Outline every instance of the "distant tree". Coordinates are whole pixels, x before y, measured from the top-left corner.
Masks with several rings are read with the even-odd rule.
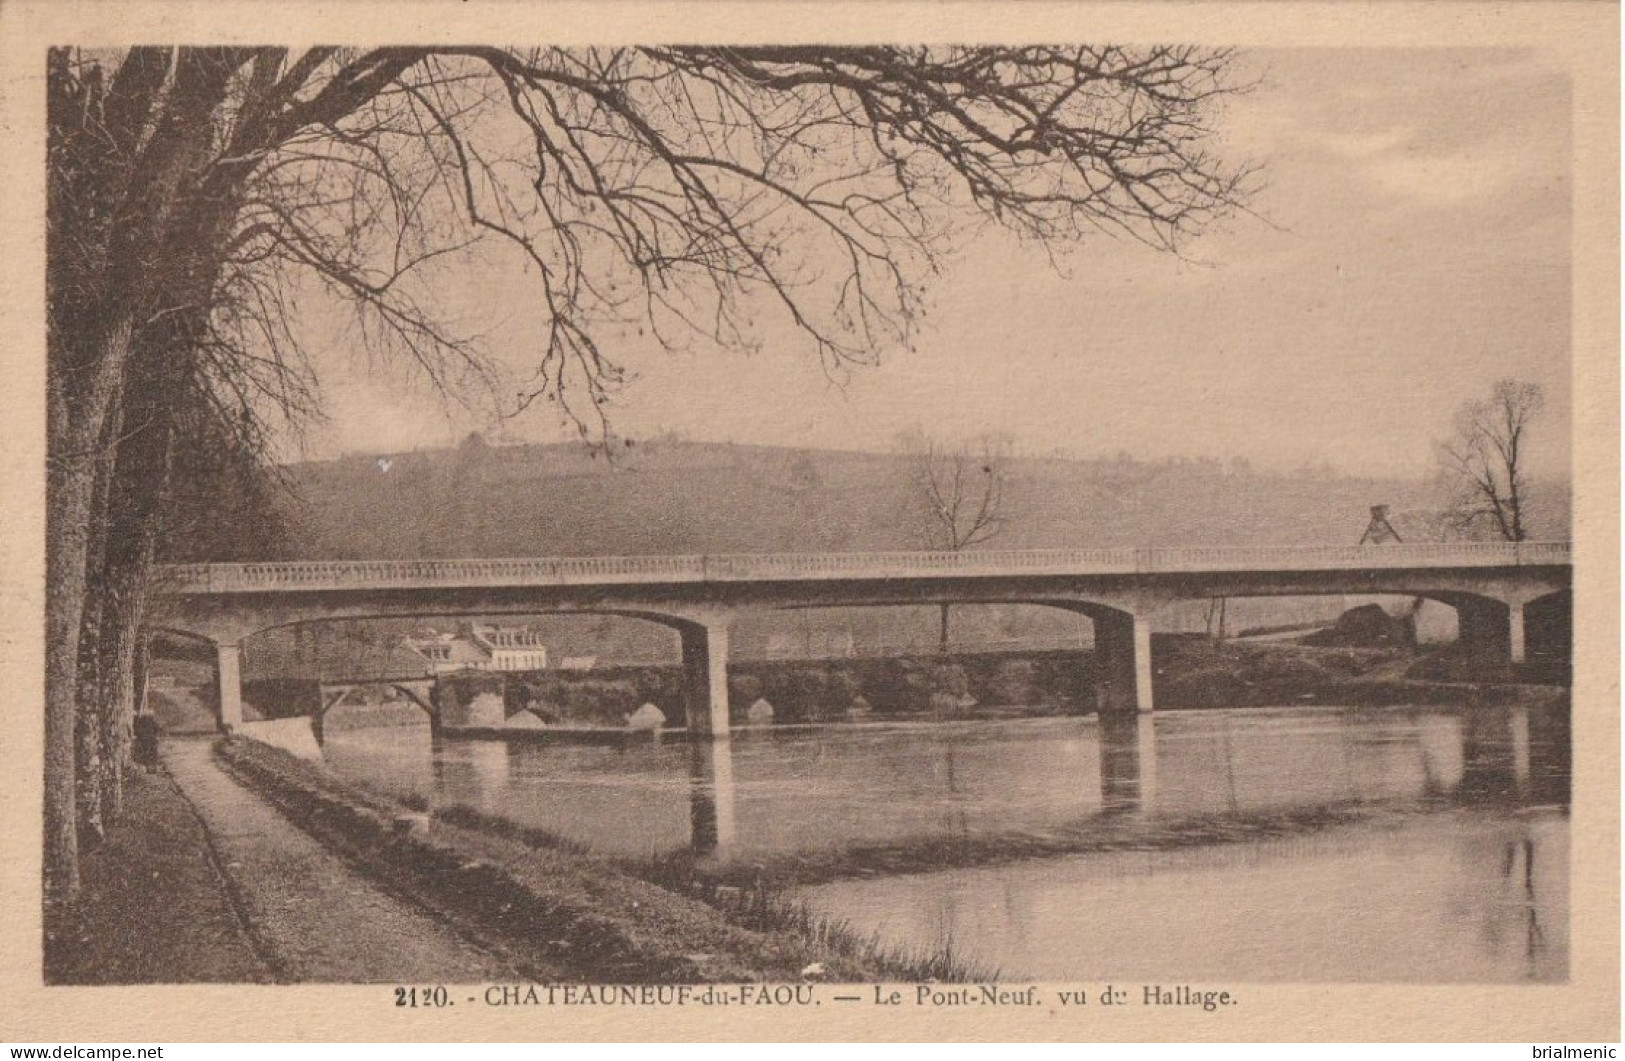
[[[1007,441],[990,437],[959,445],[950,445],[918,435],[906,442],[913,458],[913,480],[922,513],[921,536],[927,548],[955,553],[976,547],[997,537],[1005,528],[1008,518],[1004,493],[1009,449]],[[940,605],[939,650],[946,653],[950,635],[950,605]]]
[[[1527,539],[1527,458],[1530,426],[1544,408],[1544,394],[1540,385],[1508,378],[1495,383],[1489,399],[1465,402],[1455,414],[1453,435],[1437,444],[1438,463],[1450,494],[1445,516],[1445,523],[1458,535],[1469,536],[1486,531],[1504,540],[1516,542]]]

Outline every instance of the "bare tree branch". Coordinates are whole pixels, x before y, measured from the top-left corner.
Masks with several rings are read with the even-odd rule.
[[[1444,521],[1456,534],[1471,536],[1488,528],[1495,536],[1511,542],[1527,539],[1526,499],[1527,495],[1526,445],[1529,428],[1544,407],[1544,393],[1538,385],[1505,378],[1493,386],[1490,400],[1467,402],[1456,412],[1453,435],[1435,444],[1437,460],[1450,495]]]
[[[362,353],[406,366],[445,396],[505,417],[550,403],[587,438],[608,436],[607,407],[626,378],[620,351],[647,335],[666,347],[756,347],[766,335],[794,335],[833,377],[915,342],[925,285],[969,233],[996,224],[1054,254],[1104,231],[1180,255],[1191,237],[1245,204],[1254,171],[1212,154],[1213,118],[1238,84],[1229,51],[1177,46],[873,47],[350,48],[318,47],[52,49],[47,58],[48,194],[49,661],[47,723],[49,865],[72,889],[75,717],[81,629],[127,646],[133,610],[103,606],[101,585],[140,586],[159,545],[179,456],[219,455],[185,470],[230,485],[270,458],[272,441],[316,417],[331,337],[308,326],[316,308],[345,311]],[[934,482],[931,494],[947,548],[968,548],[992,539],[1004,525],[1002,482],[987,453]],[[530,293],[527,350],[493,350],[487,308],[468,314],[451,294],[468,273],[521,275]],[[117,538],[151,545],[119,554],[113,571],[101,545]]]
[[[902,449],[912,457],[914,484],[923,509],[920,531],[923,544],[929,549],[956,552],[972,549],[995,538],[1005,530],[1009,517],[1003,493],[1007,474],[1008,444],[999,438],[984,437],[971,444],[946,445],[916,432],[903,436]],[[950,605],[940,604],[939,651],[947,653],[950,639]]]

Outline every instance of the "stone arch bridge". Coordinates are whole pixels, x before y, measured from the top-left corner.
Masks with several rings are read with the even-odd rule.
[[[461,615],[598,613],[641,618],[676,629],[681,638],[688,731],[724,737],[728,731],[727,667],[730,627],[735,617],[751,609],[946,604],[1024,604],[1056,607],[1090,617],[1101,662],[1100,707],[1107,712],[1151,711],[1150,617],[1176,601],[1221,597],[1394,594],[1435,599],[1456,609],[1461,639],[1479,656],[1513,663],[1547,649],[1525,622],[1526,609],[1557,607],[1569,623],[1572,566],[1567,542],[1419,544],[1343,547],[1161,548],[895,553],[256,563],[167,566],[161,570],[150,626],[207,640],[217,652],[221,726],[229,728],[241,722],[239,651],[245,637],[271,628],[321,620]]]

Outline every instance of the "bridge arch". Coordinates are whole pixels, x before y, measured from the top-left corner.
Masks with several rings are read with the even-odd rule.
[[[1455,612],[1457,632],[1456,641],[1472,675],[1489,680],[1503,678],[1509,666],[1525,663],[1529,655],[1529,616],[1531,607],[1539,614],[1550,608],[1551,622],[1542,621],[1539,639],[1543,656],[1550,657],[1567,652],[1568,609],[1562,602],[1568,602],[1570,591],[1559,585],[1492,580],[1478,587],[1437,586],[1426,583],[1318,590],[1301,588],[1281,589],[1246,588],[1185,599],[1198,600],[1223,596],[1230,599],[1256,599],[1274,597],[1387,597],[1420,599],[1440,603]]]
[[[1095,651],[1099,666],[1098,710],[1103,714],[1117,714],[1153,710],[1153,674],[1151,628],[1147,610],[1136,610],[1085,599],[1048,599],[1033,602],[1088,616],[1094,627]]]
[[[332,622],[443,617],[450,615],[578,616],[601,615],[646,621],[677,632],[684,671],[683,696],[688,731],[701,734],[726,734],[728,723],[726,668],[733,611],[712,607],[659,608],[609,604],[542,602],[515,600],[488,607],[482,601],[458,608],[439,602],[402,602],[390,607],[353,606],[341,609],[326,609],[320,614],[285,609],[279,615],[268,611],[240,618],[229,632],[234,641],[221,642],[222,631],[205,632],[178,626],[176,633],[214,646],[217,656],[221,728],[229,730],[241,724],[240,644],[246,639],[279,630]],[[426,704],[419,696],[408,693],[439,724],[438,708]],[[315,722],[318,728],[331,704],[319,704]],[[385,684],[356,682],[345,685]]]
[[[216,642],[205,633],[179,626],[146,624],[142,630],[144,636],[150,640],[160,638],[172,638],[179,641],[212,648]]]
[[[153,713],[152,694],[155,688],[160,692],[166,692],[166,685],[154,685],[154,665],[159,660],[184,660],[195,665],[212,666],[217,665],[216,646],[210,639],[191,630],[148,624],[142,628],[137,650],[134,693],[136,698],[135,709],[137,714]],[[218,685],[202,690],[203,695],[194,700],[190,686],[180,697],[182,704],[188,699],[214,716],[218,724]],[[183,716],[171,716],[166,725],[179,726],[181,731],[191,730],[202,723],[202,719],[187,719],[183,708]]]
[[[679,631],[716,622],[715,611],[602,604],[582,604],[547,602],[516,602],[486,606],[485,601],[459,606],[448,603],[415,603],[395,607],[361,606],[348,608],[264,615],[245,623],[236,624],[229,632],[237,642],[278,630],[328,623],[388,619],[430,619],[456,617],[519,616],[608,616],[641,620]],[[216,645],[224,632],[209,630],[205,625],[194,630],[178,624],[155,629]]]
[[[851,605],[832,605],[821,602],[780,605],[777,610],[809,610],[836,607],[864,608],[1014,606],[1047,608],[1085,617],[1091,621],[1099,677],[1095,693],[1099,711],[1112,713],[1152,710],[1150,616],[1163,601],[1150,595],[1088,596],[1069,594],[1018,592],[999,594],[945,589],[930,595],[926,600],[869,602]]]

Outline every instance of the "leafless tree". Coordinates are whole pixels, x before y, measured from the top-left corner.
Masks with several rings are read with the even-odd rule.
[[[922,511],[921,536],[926,547],[937,551],[960,552],[991,541],[1005,529],[1008,518],[1005,497],[1008,444],[990,437],[955,446],[917,435],[904,440],[913,461],[913,481]],[[950,637],[950,605],[940,605],[939,651],[946,653]]]
[[[1451,494],[1445,522],[1455,533],[1469,536],[1485,530],[1506,541],[1526,541],[1527,456],[1530,426],[1544,408],[1544,393],[1538,384],[1503,378],[1494,385],[1489,399],[1466,402],[1456,411],[1453,435],[1436,445],[1439,464]]]
[[[749,346],[790,326],[833,373],[913,341],[922,283],[974,225],[994,223],[1056,251],[1103,230],[1170,250],[1245,198],[1251,171],[1212,154],[1211,117],[1239,85],[1230,52],[1189,47],[748,47],[570,49],[146,47],[115,51],[52,50],[48,57],[48,409],[46,819],[48,889],[54,896],[77,887],[78,810],[107,805],[123,760],[132,685],[125,650],[139,627],[177,458],[212,438],[246,458],[264,460],[269,438],[319,411],[318,359],[307,324],[326,306],[348,311],[357,346],[413,366],[446,392],[503,411],[548,403],[590,435],[624,376],[614,352],[638,329],[667,345]],[[454,291],[465,273],[506,267],[534,285],[534,340],[528,376],[508,376]]]

